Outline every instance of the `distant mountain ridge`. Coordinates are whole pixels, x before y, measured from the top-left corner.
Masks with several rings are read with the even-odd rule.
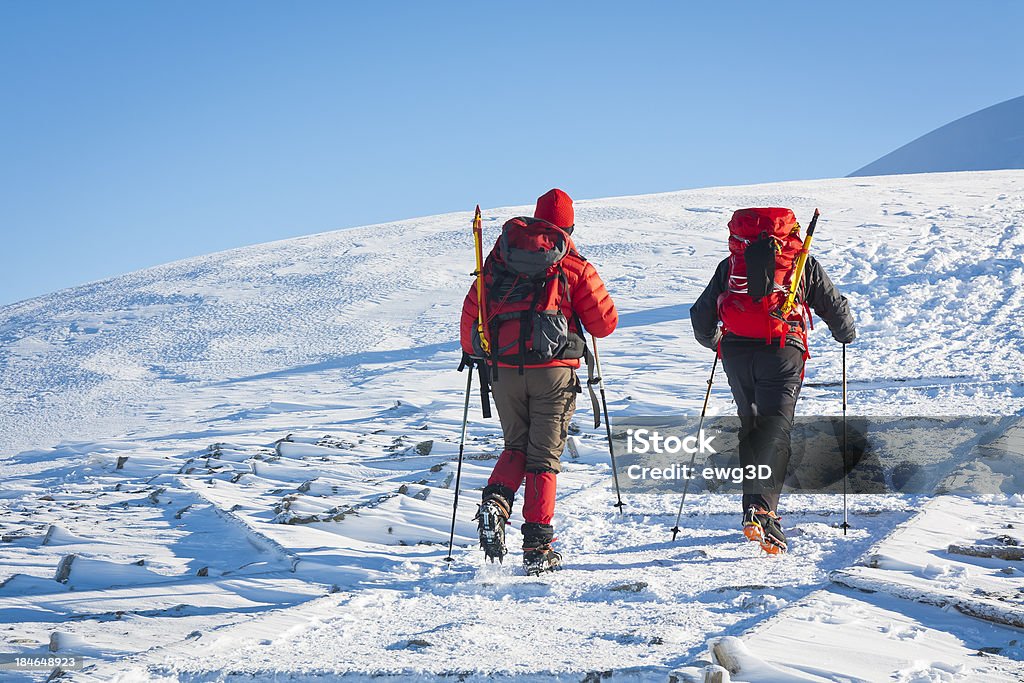
[[[986,108],[945,125],[901,147],[852,173],[848,177],[965,171],[1024,169],[1024,95]]]

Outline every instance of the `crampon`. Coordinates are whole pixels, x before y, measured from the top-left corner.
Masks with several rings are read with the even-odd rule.
[[[479,507],[475,518],[478,522],[478,530],[480,546],[484,551],[486,558],[491,562],[497,560],[500,564],[508,551],[505,541],[507,524],[510,516],[510,506],[500,495],[492,495],[484,500]]]
[[[776,513],[757,506],[751,506],[744,515],[743,524],[743,533],[748,540],[759,543],[762,550],[771,555],[781,554],[787,551],[786,537],[781,528],[780,523],[781,519]]]
[[[560,570],[562,558],[561,554],[551,548],[550,543],[539,547],[524,547],[523,564],[526,575],[531,576],[536,576],[548,571]]]

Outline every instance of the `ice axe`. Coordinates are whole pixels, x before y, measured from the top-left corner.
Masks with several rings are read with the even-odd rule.
[[[816,208],[810,223],[800,252],[799,252],[790,283],[789,291],[780,312],[783,319],[790,314],[796,305],[796,300],[800,284],[807,262],[810,248],[817,221],[820,215],[820,211]]]

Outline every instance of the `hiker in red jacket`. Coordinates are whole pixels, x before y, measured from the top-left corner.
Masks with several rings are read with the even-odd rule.
[[[798,224],[792,211],[785,208],[754,208],[737,210],[729,223],[730,257],[721,261],[712,279],[689,311],[694,334],[699,344],[717,351],[725,369],[741,421],[738,449],[741,465],[769,465],[773,474],[767,482],[744,480],[742,501],[744,534],[770,554],[785,552],[787,543],[777,510],[790,456],[790,435],[808,353],[807,331],[810,326],[812,310],[824,320],[836,341],[846,345],[856,339],[855,325],[847,299],[835,287],[818,261],[809,256],[797,289],[796,305],[791,311],[783,308],[802,246]]]
[[[618,318],[615,306],[594,266],[579,255],[572,240],[574,213],[571,197],[557,188],[538,198],[534,218],[520,217],[508,221],[483,266],[487,317],[485,332],[492,353],[484,353],[478,330],[478,293],[474,285],[465,298],[461,320],[461,344],[465,354],[488,359],[492,368],[492,393],[504,434],[504,448],[485,487],[477,518],[481,546],[489,559],[502,559],[506,553],[505,531],[516,492],[525,481],[522,533],[525,569],[530,575],[558,567],[562,557],[552,549],[556,481],[569,423],[581,385],[575,373],[584,354],[584,331],[596,337],[606,337],[614,331]]]

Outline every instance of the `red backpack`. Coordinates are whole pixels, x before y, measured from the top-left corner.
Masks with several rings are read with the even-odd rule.
[[[781,309],[786,299],[802,243],[799,233],[800,227],[792,211],[784,208],[752,208],[737,210],[728,224],[730,233],[729,244],[730,250],[727,291],[718,298],[718,310],[724,333],[753,338],[764,338],[767,344],[776,339],[784,347],[787,336],[794,333],[802,336],[806,349],[806,331],[810,324],[810,317],[801,293],[798,289],[797,305],[788,316],[782,316]]]
[[[569,255],[582,259],[573,249],[571,240],[565,231],[544,220],[520,216],[505,223],[499,240],[484,264],[485,292],[491,353],[486,355],[482,350],[477,329],[473,330],[473,345],[478,355],[487,356],[495,363],[519,366],[520,370],[529,365],[541,365],[557,359],[572,359],[584,357],[585,343],[579,322],[572,312],[568,279],[560,263]]]

